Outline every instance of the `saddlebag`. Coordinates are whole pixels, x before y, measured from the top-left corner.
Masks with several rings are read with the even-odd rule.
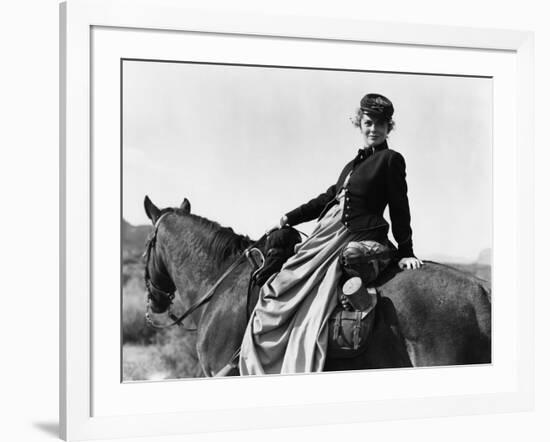
[[[332,358],[349,358],[357,356],[362,353],[365,349],[369,336],[374,324],[375,314],[375,309],[377,301],[377,293],[374,288],[364,289],[359,278],[351,278],[354,280],[356,289],[349,299],[351,303],[352,295],[354,300],[353,304],[361,308],[360,310],[355,309],[351,311],[345,309],[339,304],[335,309],[329,319],[328,346],[328,356]]]
[[[352,309],[348,310],[339,304],[335,309],[329,319],[328,356],[332,358],[350,358],[355,357],[362,353],[365,349],[367,341],[374,324],[377,295],[376,289],[367,285],[374,282],[391,261],[393,253],[392,247],[375,241],[366,240],[349,242],[342,250],[339,259],[344,278],[350,278],[338,291],[338,300],[344,294]]]

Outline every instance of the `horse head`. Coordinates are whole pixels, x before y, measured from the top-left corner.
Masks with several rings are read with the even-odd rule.
[[[148,294],[147,295],[151,308],[154,313],[163,313],[167,311],[172,304],[176,289],[175,284],[167,269],[164,259],[157,249],[157,236],[161,222],[168,214],[177,213],[184,215],[190,213],[190,202],[185,198],[179,209],[172,208],[160,209],[146,196],[144,202],[144,206],[146,214],[153,224],[153,230],[147,241],[146,250],[144,254],[146,260],[145,267],[145,281]]]
[[[236,234],[231,228],[221,226],[215,222],[191,213],[191,206],[189,200],[185,198],[179,207],[160,209],[146,196],[144,202],[145,211],[154,228],[149,239],[145,255],[147,260],[146,269],[146,280],[152,281],[148,286],[148,295],[153,311],[161,313],[169,309],[172,303],[176,289],[183,304],[187,307],[194,304],[200,296],[204,295],[216,280],[217,275],[226,267],[226,263],[242,253],[244,249],[250,245],[251,241],[248,237]],[[200,318],[200,311],[191,316],[196,324]]]

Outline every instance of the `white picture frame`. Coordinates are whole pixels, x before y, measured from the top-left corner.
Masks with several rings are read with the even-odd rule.
[[[164,435],[182,433],[352,422],[372,420],[527,410],[533,407],[533,247],[534,186],[533,181],[533,35],[527,32],[474,29],[387,23],[366,23],[362,21],[244,14],[217,14],[185,9],[178,1],[70,0],[60,5],[61,27],[61,149],[60,204],[61,210],[60,281],[60,425],[62,437],[67,440]],[[485,368],[487,376],[502,374],[502,382],[478,391],[430,396],[414,391],[401,397],[359,398],[326,394],[326,399],[304,396],[290,404],[283,401],[245,401],[237,406],[171,408],[170,402],[139,412],[137,408],[124,408],[124,401],[111,400],[119,407],[98,412],[106,397],[94,397],[94,392],[113,389],[111,384],[105,383],[94,359],[101,357],[101,350],[93,347],[98,318],[94,315],[93,238],[105,232],[93,225],[93,195],[96,191],[92,168],[92,105],[98,84],[92,77],[93,30],[100,28],[146,33],[151,30],[219,37],[229,35],[237,39],[247,37],[346,44],[373,44],[405,46],[418,52],[434,49],[508,54],[516,68],[506,80],[513,82],[513,96],[495,96],[495,101],[510,104],[515,134],[505,159],[495,158],[495,198],[506,193],[511,200],[495,204],[495,235],[509,238],[506,250],[495,243],[495,269],[508,276],[495,281],[496,304],[506,307],[501,317],[508,320],[514,344],[510,357]],[[358,385],[365,373],[327,375],[320,384],[311,377],[253,378],[242,380],[238,387],[241,392],[280,390],[281,386],[317,391],[323,383]],[[192,383],[178,382],[151,383],[146,386],[125,385],[119,395],[134,398],[130,389],[141,388],[139,393],[159,397],[166,393],[177,397],[183,391],[189,399],[206,389],[230,395],[233,380],[219,379]],[[422,373],[424,379],[444,378],[450,373],[444,368],[434,368]],[[510,170],[514,179],[501,186],[498,178]],[[402,376],[405,385],[411,373],[393,372],[389,376]],[[507,208],[509,220],[504,220],[498,215]],[[504,128],[495,126],[496,140]],[[112,365],[117,373],[119,361],[113,358]],[[153,41],[149,50],[156,51]]]

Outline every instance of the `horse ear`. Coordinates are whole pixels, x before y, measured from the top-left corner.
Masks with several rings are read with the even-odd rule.
[[[154,225],[158,219],[161,213],[161,210],[151,201],[147,195],[146,194],[144,201],[144,208],[147,215]]]
[[[189,200],[186,198],[184,198],[184,199],[180,206],[180,209],[187,213],[190,213],[191,211],[191,206]]]

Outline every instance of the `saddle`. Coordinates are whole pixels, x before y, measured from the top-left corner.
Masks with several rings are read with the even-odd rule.
[[[254,280],[255,284],[261,287],[267,280],[272,275],[280,271],[281,267],[287,259],[295,253],[295,246],[301,242],[301,237],[299,232],[295,229],[289,226],[285,226],[272,232],[267,236],[264,248],[264,253],[265,261],[263,266],[254,276]]]
[[[264,246],[261,251],[263,255],[263,264],[260,268],[258,264],[254,259],[251,260],[252,270],[248,291],[247,300],[247,319],[249,318],[258,300],[259,292],[260,289],[272,275],[279,272],[283,265],[295,252],[295,246],[302,241],[299,231],[289,226],[285,226],[270,233],[267,237]]]

